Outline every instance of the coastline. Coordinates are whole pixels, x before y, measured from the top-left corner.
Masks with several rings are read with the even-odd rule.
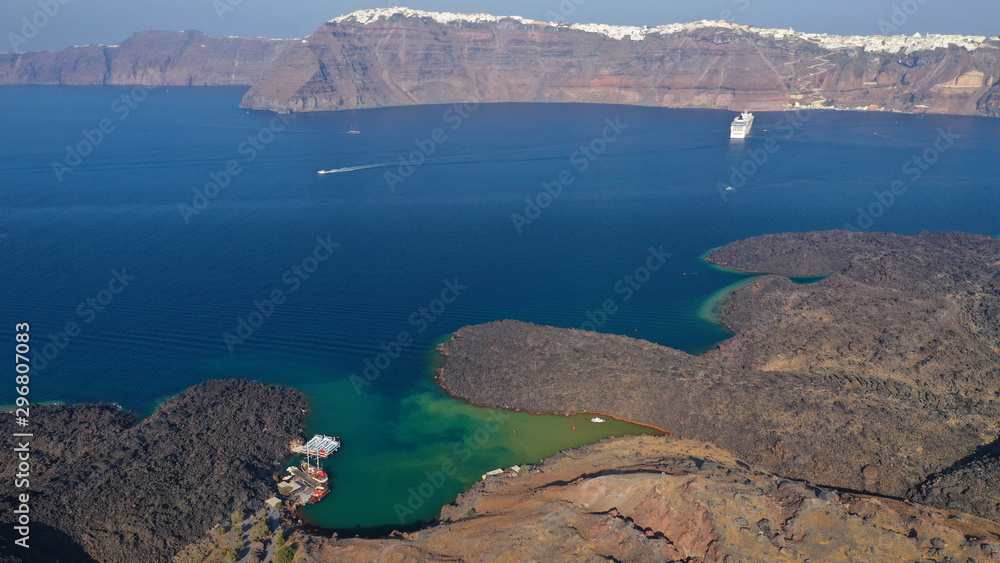
[[[729,297],[739,289],[751,283],[760,277],[767,274],[754,274],[747,278],[736,282],[716,291],[707,298],[698,309],[698,317],[704,320],[718,324],[726,328],[732,332],[720,319],[724,307]]]
[[[548,416],[557,416],[565,418],[570,418],[576,416],[595,416],[603,418],[650,429],[659,433],[654,436],[673,436],[674,432],[647,423],[639,422],[597,411],[587,411],[564,413],[520,409],[506,406],[496,407],[478,403],[470,398],[453,393],[443,386],[440,380],[436,378],[435,381],[439,388],[443,390],[446,395],[452,398],[462,401],[471,406],[486,409],[497,409],[524,414]],[[559,451],[565,451],[577,448],[567,448]],[[624,436],[630,436],[629,433]]]

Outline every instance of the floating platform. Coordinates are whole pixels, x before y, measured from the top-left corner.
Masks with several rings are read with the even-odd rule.
[[[322,435],[317,435],[312,438],[304,445],[293,444],[291,449],[294,453],[322,458],[326,458],[333,453],[339,450],[341,443],[339,437],[334,437]]]

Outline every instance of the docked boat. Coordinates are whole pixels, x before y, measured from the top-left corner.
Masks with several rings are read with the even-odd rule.
[[[323,484],[327,483],[329,479],[328,475],[321,466],[309,464],[309,461],[303,461],[300,466],[303,471],[318,483]]]
[[[309,503],[314,503],[319,501],[323,499],[329,492],[328,487],[324,486],[319,486],[314,490],[309,499]]]
[[[734,120],[731,126],[731,139],[742,139],[748,136],[752,127],[754,119],[754,115],[750,112],[744,112]]]

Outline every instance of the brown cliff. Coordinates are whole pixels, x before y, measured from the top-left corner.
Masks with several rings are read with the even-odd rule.
[[[779,474],[844,488],[900,497],[931,474],[941,472],[997,438],[1000,388],[1000,241],[986,237],[949,233],[906,236],[838,231],[758,237],[724,247],[708,255],[711,262],[741,270],[784,274],[762,276],[729,296],[720,319],[737,334],[714,350],[697,357],[647,342],[624,337],[505,321],[464,328],[440,348],[448,358],[439,379],[448,391],[479,404],[552,412],[603,412],[672,430],[680,436],[713,442]],[[832,274],[815,284],[798,285],[782,275],[806,276]]]
[[[795,105],[927,112],[1000,116],[995,99],[1000,76],[1000,45],[993,42],[972,51],[954,46],[907,54],[848,48],[832,50],[794,35],[780,38],[746,27],[690,26],[674,32],[645,34],[641,40],[518,18],[443,15],[401,9],[374,19],[364,11],[329,22],[291,50],[244,98],[244,107],[282,111],[316,111],[459,102],[569,102],[629,104],[666,107],[783,110]]]
[[[143,85],[150,86],[171,85],[188,86],[249,85],[259,80],[290,47],[294,41],[257,38],[219,38],[195,31],[178,32],[148,31],[134,35],[116,46],[95,45],[71,48],[55,52],[9,53],[0,54],[0,84],[115,85]]]
[[[947,38],[917,50],[888,48],[878,42],[863,48],[856,42],[874,38],[850,38],[851,45],[835,46],[827,38],[713,22],[667,26],[658,29],[555,24],[513,17],[443,14],[395,8],[357,12],[326,23],[307,39],[218,38],[198,32],[142,32],[115,46],[92,45],[55,52],[0,54],[0,84],[135,85],[252,85],[243,102],[244,107],[282,112],[354,109],[404,105],[468,102],[567,102],[626,104],[678,108],[714,108],[734,110],[781,110],[801,106],[1000,116],[1000,40],[952,44]],[[913,38],[888,38],[884,41],[909,41]]]

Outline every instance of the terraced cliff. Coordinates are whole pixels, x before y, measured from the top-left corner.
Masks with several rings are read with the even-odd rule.
[[[673,24],[653,28],[548,23],[516,17],[425,12],[400,7],[360,11],[328,21],[307,39],[215,38],[199,32],[142,32],[115,46],[92,45],[55,52],[0,54],[0,84],[131,85],[252,85],[242,102],[243,107],[283,112],[324,111],[421,104],[510,102],[565,102],[627,104],[679,108],[714,108],[734,110],[782,110],[799,106],[1000,116],[1000,40],[944,36],[938,40],[911,38],[848,38],[760,29],[721,22]]]
[[[98,45],[75,47],[56,52],[0,53],[0,84],[11,84],[193,86],[249,85],[259,81],[288,50],[294,41],[258,38],[214,37],[195,31],[178,32],[146,31],[134,35],[120,44],[112,46]]]
[[[301,112],[460,102],[568,102],[628,104],[681,108],[721,108],[733,110],[780,110],[799,105],[1000,116],[995,101],[1000,81],[1000,41],[986,41],[969,49],[954,45],[915,52],[828,47],[829,42],[810,40],[801,35],[715,22],[668,26],[653,29],[553,24],[514,17],[430,13],[398,8],[360,11],[328,22],[303,42],[295,44],[276,66],[248,92],[242,103],[247,108]]]

